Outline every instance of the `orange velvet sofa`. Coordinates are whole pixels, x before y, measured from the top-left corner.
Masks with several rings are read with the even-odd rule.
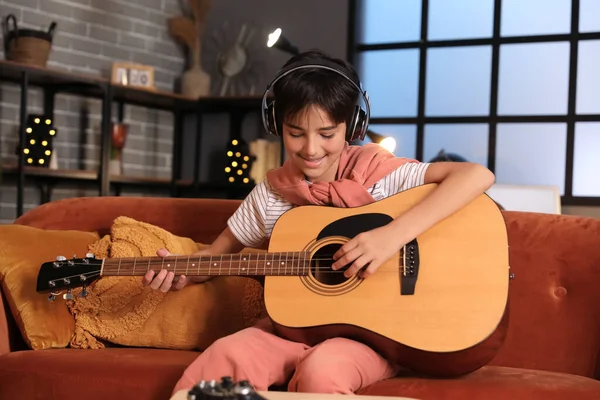
[[[435,379],[406,374],[367,387],[358,394],[367,395],[402,396],[420,399],[576,399],[600,399],[600,220],[584,217],[503,211],[508,230],[511,270],[516,276],[510,283],[508,326],[503,346],[491,363],[477,371],[459,378]],[[4,303],[0,308],[0,399],[160,399],[168,399],[175,383],[188,364],[197,356],[198,352],[147,348],[130,348],[119,346],[97,350],[63,349],[32,350],[27,348],[3,295]],[[66,199],[39,206],[17,219],[14,223],[46,229],[77,230],[107,234],[114,218],[124,215],[162,227],[177,235],[209,244],[224,227],[227,219],[239,204],[237,200],[104,197]],[[23,252],[32,244],[23,243]]]

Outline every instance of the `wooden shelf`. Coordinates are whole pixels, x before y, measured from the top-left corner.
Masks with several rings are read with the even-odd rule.
[[[102,76],[73,73],[58,69],[38,67],[4,60],[0,60],[0,80],[20,84],[22,79],[22,73],[27,72],[29,85],[44,87],[52,87],[58,92],[63,92],[84,95],[101,98],[105,87],[110,86],[112,90],[112,100],[121,103],[171,111],[179,110],[186,112],[221,112],[234,108],[248,110],[254,109],[259,111],[261,104],[262,96],[242,96],[238,97],[226,96],[210,96],[193,99],[173,92],[126,86],[112,83]]]
[[[99,76],[74,73],[57,69],[38,67],[4,60],[0,60],[0,81],[4,81],[19,84],[22,82],[22,78],[23,72],[27,72],[28,80],[28,84],[41,87],[50,87],[54,86],[58,91],[76,94],[81,94],[98,98],[102,97],[104,89],[109,81]]]
[[[24,166],[25,178],[31,177],[39,182],[54,183],[62,181],[97,183],[98,179],[98,175],[96,171],[86,170],[55,170],[47,168],[32,166]],[[168,188],[172,186],[171,180],[164,178],[141,177],[118,175],[111,175],[109,179],[111,184],[126,186],[143,187],[147,188],[158,187],[163,187]],[[195,186],[201,190],[227,191],[238,192],[250,191],[254,185],[245,185],[214,182],[202,182]],[[6,165],[2,167],[2,176],[9,178],[15,178],[18,174],[18,167],[14,165]],[[175,182],[175,186],[181,188],[194,188],[194,184],[192,180],[182,180]]]
[[[243,114],[261,111],[262,96],[210,96],[193,99],[172,92],[134,87],[111,83],[109,79],[99,75],[75,73],[54,68],[38,67],[0,59],[0,82],[14,83],[20,86],[22,93],[26,95],[30,87],[40,87],[44,93],[44,112],[53,113],[55,94],[64,93],[100,99],[103,104],[101,113],[102,127],[101,141],[103,150],[99,158],[101,174],[97,171],[81,170],[56,170],[25,165],[22,172],[17,165],[6,165],[2,171],[2,177],[17,182],[17,217],[23,213],[23,198],[24,183],[28,181],[36,183],[41,191],[41,203],[51,200],[52,189],[57,186],[90,187],[98,188],[100,196],[110,195],[112,189],[119,195],[122,189],[129,187],[144,189],[168,189],[173,197],[185,194],[192,196],[212,195],[217,192],[229,198],[242,196],[250,192],[253,185],[230,184],[226,182],[198,182],[182,179],[181,163],[184,119],[187,114],[200,115],[204,113],[228,113],[230,117],[230,135],[240,135]],[[174,112],[173,153],[173,179],[163,179],[127,176],[109,176],[108,171],[110,140],[110,124],[114,119],[111,106],[115,103],[119,104],[118,119],[123,118],[125,105],[132,105]],[[26,122],[27,96],[22,96],[19,123],[22,127]],[[196,129],[191,133],[195,138],[196,146],[200,143],[202,132],[201,118],[197,118]],[[194,165],[193,176],[199,176],[198,165]]]

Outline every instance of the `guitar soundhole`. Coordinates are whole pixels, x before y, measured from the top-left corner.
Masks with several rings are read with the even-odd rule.
[[[351,265],[347,265],[338,270],[334,271],[331,267],[334,261],[333,256],[338,249],[343,245],[339,244],[330,244],[324,246],[315,253],[311,261],[311,272],[317,281],[325,285],[337,285],[345,282],[349,279],[344,277],[343,272]]]

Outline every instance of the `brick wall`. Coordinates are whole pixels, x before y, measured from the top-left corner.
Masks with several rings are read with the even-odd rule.
[[[0,17],[14,13],[23,27],[47,29],[52,20],[58,25],[48,65],[77,73],[99,74],[108,78],[112,61],[130,61],[154,66],[156,87],[172,92],[174,83],[185,68],[184,54],[168,33],[166,19],[180,14],[179,4],[188,1],[176,0],[0,0]],[[337,57],[345,57],[347,32],[347,0],[250,0],[230,0],[213,0],[205,35],[211,35],[227,24],[237,30],[244,22],[263,30],[255,36],[261,40],[276,27],[282,27],[291,40],[302,50],[317,46]],[[171,113],[127,105],[125,109],[125,122],[131,125],[124,153],[125,175],[167,178],[171,175],[173,122]],[[56,141],[60,169],[79,169],[79,155],[84,152],[83,168],[93,170],[98,166],[100,120],[100,101],[59,94],[55,101],[55,122],[59,130]],[[194,160],[193,135],[196,124],[192,115],[185,120],[183,166],[184,178],[191,179],[194,162],[200,166],[200,180],[209,180],[218,158],[227,142],[229,122],[226,114],[204,115],[200,160]],[[18,138],[19,87],[12,84],[0,84],[0,154],[3,162],[16,162],[15,148]],[[290,55],[274,49],[258,48],[264,68],[255,92],[260,93]],[[0,185],[0,223],[10,223],[16,215],[16,187],[3,181]],[[242,135],[248,142],[263,132],[258,114],[249,114],[244,123]],[[96,189],[69,189],[61,185],[54,189],[52,199],[98,194]],[[42,92],[38,89],[29,89],[28,113],[42,112]],[[37,206],[40,200],[38,188],[29,185],[25,191],[25,211]],[[216,52],[203,44],[203,67],[210,73],[214,73]],[[130,191],[123,191],[121,195],[145,195],[168,196],[168,191]],[[88,128],[83,133],[79,126],[82,108],[90,111]],[[112,117],[117,115],[115,106]],[[4,57],[0,48],[0,59]]]
[[[57,28],[48,66],[73,72],[108,76],[113,61],[129,61],[153,66],[155,70],[155,83],[158,89],[173,90],[173,83],[184,68],[184,54],[168,34],[166,19],[180,13],[177,0],[0,0],[0,13],[3,18],[11,12],[15,15],[20,26],[45,30],[53,20],[57,22]],[[125,106],[125,122],[130,124],[130,132],[124,152],[124,174],[129,175],[168,178],[171,173],[172,135],[172,113],[133,106]],[[55,141],[60,169],[78,169],[80,164],[79,155],[82,148],[85,155],[83,168],[97,170],[99,158],[100,101],[82,97],[59,94],[55,101],[55,125],[60,129]],[[0,149],[3,163],[16,163],[15,147],[18,141],[18,124],[20,89],[17,85],[3,83],[0,88]],[[0,223],[10,223],[15,218],[16,186],[3,182],[0,197]],[[43,93],[37,88],[29,88],[28,113],[42,112]],[[85,195],[97,196],[97,189],[82,190],[58,188],[53,191],[53,199]],[[39,192],[35,186],[25,189],[25,211],[34,207],[39,203]],[[83,147],[81,138],[80,119],[85,109],[89,110],[89,120]],[[116,119],[116,108],[113,113]]]

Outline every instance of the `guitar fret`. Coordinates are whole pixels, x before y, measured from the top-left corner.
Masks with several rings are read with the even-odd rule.
[[[212,275],[211,272],[212,259],[212,255],[210,255],[209,258],[208,274],[209,276]]]
[[[121,259],[119,259],[119,262],[117,271],[117,275],[120,275]]]
[[[297,269],[295,273],[293,270],[292,268],[293,275],[299,275],[299,268],[300,258],[300,254],[298,251],[297,255],[296,266]]]
[[[188,275],[189,273],[190,257],[192,256],[188,255],[188,258],[186,266],[186,271],[185,275]]]

